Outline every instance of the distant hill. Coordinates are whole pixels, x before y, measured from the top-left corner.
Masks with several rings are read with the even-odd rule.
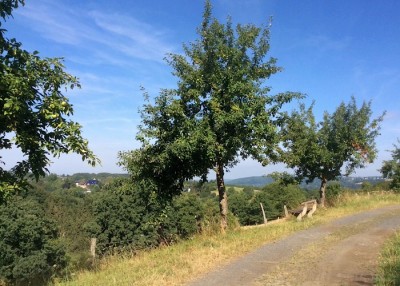
[[[101,182],[103,182],[109,180],[113,178],[124,177],[129,177],[129,175],[128,174],[116,173],[109,173],[104,172],[100,173],[75,173],[71,175],[62,175],[59,177],[64,178],[68,178],[73,181],[77,182],[82,180],[85,181],[95,179]]]
[[[254,176],[252,177],[248,177],[240,178],[236,179],[226,180],[226,185],[231,186],[243,186],[262,187],[275,181],[270,177],[266,176]],[[368,177],[342,177],[338,180],[343,187],[353,189],[359,189],[364,181],[373,184],[384,181],[383,177],[376,176],[370,176]],[[320,180],[316,179],[312,183],[306,184],[304,181],[301,185],[302,188],[310,189],[318,189],[320,186]]]
[[[265,176],[252,176],[254,177],[250,177],[240,178],[236,179],[226,180],[226,185],[242,186],[246,186],[261,187],[271,183],[274,181],[271,177]]]
[[[104,183],[114,178],[121,177],[129,177],[129,174],[107,173],[76,173],[72,175],[61,175],[60,177],[64,178],[68,178],[73,181],[76,182],[83,180],[86,181],[95,179],[102,183]],[[226,179],[224,183],[228,186],[237,186],[262,187],[271,183],[275,180],[268,176],[251,176],[253,177],[248,177],[233,179]],[[383,177],[375,176],[371,176],[367,177],[343,177],[339,178],[339,181],[343,187],[353,189],[360,189],[362,182],[368,182],[373,185],[380,182],[384,181]],[[311,190],[315,189],[319,189],[320,185],[320,180],[316,179],[311,183],[307,184],[303,182],[300,187]]]

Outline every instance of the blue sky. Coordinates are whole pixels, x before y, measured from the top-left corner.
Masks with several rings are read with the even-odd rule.
[[[204,2],[199,0],[145,0],[128,1],[84,0],[26,0],[26,6],[15,11],[13,19],[9,19],[4,27],[8,30],[8,37],[14,37],[23,43],[23,47],[29,51],[38,50],[42,57],[64,57],[67,71],[80,78],[82,89],[66,92],[75,110],[73,120],[83,125],[83,136],[89,140],[91,149],[102,159],[102,166],[95,168],[89,167],[75,155],[66,155],[54,160],[49,171],[61,174],[70,174],[78,172],[123,172],[116,164],[118,151],[132,150],[140,145],[135,141],[136,127],[140,122],[138,110],[143,102],[140,86],[145,87],[153,97],[162,88],[174,88],[177,80],[171,74],[171,69],[163,59],[168,52],[181,53],[183,44],[197,39],[196,29],[201,22]],[[371,100],[375,118],[385,110],[387,114],[382,125],[381,135],[377,140],[379,155],[375,163],[362,170],[357,171],[356,175],[378,175],[382,160],[390,158],[389,150],[400,135],[400,16],[400,1],[344,0],[329,1],[318,0],[213,0],[213,15],[222,22],[230,15],[234,23],[267,24],[269,17],[273,17],[269,55],[278,59],[278,65],[284,68],[283,72],[273,76],[266,84],[272,87],[271,94],[286,91],[297,91],[307,94],[306,104],[315,100],[315,114],[320,120],[324,111],[333,112],[341,101],[348,102],[353,94],[359,103]],[[263,168],[256,162],[248,160],[239,164],[226,174],[227,178],[263,175],[283,168],[279,165]],[[4,155],[5,162],[13,162],[18,156],[12,152]]]

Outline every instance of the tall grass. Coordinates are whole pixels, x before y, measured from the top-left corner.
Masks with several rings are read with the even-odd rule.
[[[376,285],[383,286],[391,286],[400,285],[400,232],[397,232],[385,245],[384,249],[382,250],[379,262],[379,266],[377,275],[376,280]]]
[[[342,193],[334,208],[318,209],[313,218],[298,222],[293,218],[281,223],[276,223],[253,228],[241,228],[230,231],[223,235],[219,234],[198,235],[189,240],[183,241],[174,245],[136,254],[135,256],[116,256],[108,257],[100,261],[96,271],[84,271],[77,273],[68,281],[57,281],[56,285],[181,285],[217,267],[225,264],[237,257],[241,256],[266,243],[283,238],[294,232],[327,222],[346,215],[382,206],[400,203],[400,196],[390,193],[358,194]]]

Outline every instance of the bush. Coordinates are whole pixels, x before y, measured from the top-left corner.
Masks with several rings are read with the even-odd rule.
[[[202,200],[203,210],[203,215],[202,219],[200,223],[200,233],[204,235],[212,235],[221,233],[221,218],[218,203],[218,198],[215,196],[211,199]],[[240,224],[237,217],[229,211],[227,218],[228,224],[228,231],[238,228]],[[228,200],[229,206],[231,206],[231,202]]]
[[[267,202],[269,202],[269,210],[264,207],[268,219],[274,219],[284,216],[284,205],[286,205],[288,209],[292,209],[297,208],[300,204],[306,200],[306,196],[304,191],[297,185],[292,184],[286,185],[278,183],[273,183],[263,188],[263,192],[267,194],[265,198],[265,204],[268,206]]]
[[[252,196],[242,191],[234,191],[228,194],[228,201],[230,210],[238,219],[241,225],[248,225],[253,223],[253,220],[249,218],[249,208],[248,206]]]
[[[326,194],[326,201],[327,205],[333,206],[339,203],[340,202],[340,198],[344,192],[344,190],[341,186],[339,182],[334,181],[329,184],[328,183]]]
[[[201,222],[204,216],[204,207],[201,201],[197,195],[193,193],[184,193],[179,196],[175,197],[172,203],[172,207],[170,209],[171,222],[176,226],[176,233],[179,238],[187,238],[199,232],[201,228]]]
[[[377,191],[387,191],[391,190],[390,181],[382,181],[384,182],[379,182],[374,186],[374,190]],[[395,191],[396,193],[396,190]]]
[[[153,211],[158,208],[157,203],[154,198],[154,194],[138,191],[128,179],[116,179],[106,187],[104,192],[99,194],[93,202],[93,207],[94,223],[87,225],[87,230],[90,235],[97,238],[97,253],[101,255],[109,252],[118,251],[129,248],[137,249],[150,248],[158,245],[157,232],[157,222]]]
[[[373,190],[374,188],[373,184],[367,181],[363,181],[365,182],[362,182],[361,187],[361,191],[366,192]]]
[[[254,189],[250,187],[246,187],[241,191],[247,196],[251,198],[254,194]]]
[[[6,205],[0,206],[0,279],[9,283],[21,285],[41,285],[47,283],[54,275],[61,274],[67,264],[67,259],[65,255],[65,249],[62,243],[57,238],[57,231],[56,224],[45,216],[45,212],[39,203],[33,198],[27,198],[15,197]]]
[[[101,255],[111,252],[129,250],[134,252],[141,249],[146,249],[156,247],[162,244],[169,244],[181,239],[185,239],[200,231],[202,227],[202,221],[207,216],[205,212],[206,208],[196,193],[184,193],[175,197],[171,200],[165,200],[157,196],[155,192],[139,185],[135,185],[128,179],[116,179],[114,182],[105,187],[105,192],[101,193],[93,203],[94,223],[87,225],[87,230],[92,236],[97,238],[97,252]]]
[[[84,194],[81,189],[71,189],[67,190],[57,190],[47,194],[46,205],[46,212],[57,224],[60,237],[64,242],[69,260],[68,270],[73,271],[84,268],[89,268],[92,266],[89,252],[90,238],[86,230],[85,226],[93,220],[93,215],[91,212],[93,194]]]
[[[283,216],[283,206],[286,205],[289,209],[297,207],[300,203],[304,201],[306,197],[305,194],[298,185],[285,185],[278,183],[273,183],[266,186],[259,192],[248,192],[240,191],[229,194],[229,203],[231,211],[238,219],[241,225],[250,225],[263,223],[263,217],[260,204],[262,202],[267,219],[274,219]]]

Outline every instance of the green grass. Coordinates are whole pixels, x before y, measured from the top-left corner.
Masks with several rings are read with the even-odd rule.
[[[376,279],[376,285],[383,286],[391,286],[400,285],[400,232],[397,232],[386,244],[381,254],[379,264],[378,273]]]
[[[340,200],[340,207],[324,209],[318,209],[313,218],[298,222],[294,218],[284,222],[251,228],[240,228],[229,232],[223,235],[199,235],[189,240],[183,241],[174,245],[140,253],[132,257],[113,256],[101,260],[96,271],[84,271],[73,274],[71,281],[56,281],[56,285],[181,285],[217,267],[225,264],[235,258],[245,254],[262,245],[285,237],[297,231],[328,222],[337,218],[362,211],[388,205],[400,203],[400,196],[389,193],[365,195],[343,194]]]

